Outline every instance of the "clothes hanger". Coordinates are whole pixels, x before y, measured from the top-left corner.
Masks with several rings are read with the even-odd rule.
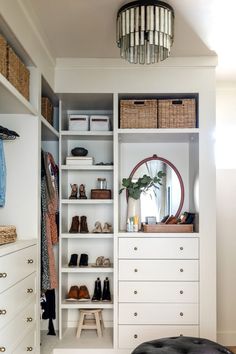
[[[8,129],[2,126],[0,126],[0,139],[3,140],[14,140],[18,137],[20,137],[19,134],[14,131]]]

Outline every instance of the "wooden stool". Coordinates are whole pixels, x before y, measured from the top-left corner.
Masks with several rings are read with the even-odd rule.
[[[79,309],[79,314],[80,314],[77,332],[77,337],[80,337],[82,329],[96,329],[98,337],[101,337],[102,335],[102,331],[104,328],[104,324],[102,314],[102,309]],[[89,324],[87,323],[86,325],[86,316],[88,315],[92,315],[94,320],[94,323]]]

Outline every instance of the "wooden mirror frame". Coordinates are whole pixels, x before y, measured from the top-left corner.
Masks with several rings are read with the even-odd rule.
[[[129,176],[130,177],[132,178],[139,167],[143,164],[149,161],[155,160],[159,160],[165,163],[171,167],[175,172],[179,180],[180,185],[181,193],[180,203],[177,211],[175,215],[176,218],[178,218],[182,209],[184,201],[184,198],[185,194],[183,181],[181,176],[177,168],[168,160],[164,158],[160,157],[155,154],[153,156],[149,157],[146,158],[142,160],[134,167]],[[128,198],[128,191],[127,193],[127,200]]]

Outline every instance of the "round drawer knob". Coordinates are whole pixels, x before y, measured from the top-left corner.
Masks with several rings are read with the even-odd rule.
[[[27,291],[27,293],[33,293],[33,289],[32,288],[28,288]]]
[[[184,248],[181,246],[180,249],[182,252]]]
[[[138,249],[138,247],[134,247],[134,250],[137,251]]]
[[[7,273],[3,272],[5,273],[0,273],[0,278],[6,278],[7,277]]]
[[[183,312],[180,312],[180,316],[183,317],[184,313],[183,315]]]
[[[27,322],[32,322],[33,320],[33,318],[32,317],[28,317],[27,320]]]
[[[180,290],[180,294],[182,295],[184,293],[183,290]]]
[[[181,332],[179,336],[183,336],[183,334]]]
[[[134,338],[137,339],[138,337],[137,333],[136,335],[135,333]]]
[[[0,310],[0,315],[6,315],[7,311],[4,309],[2,310]]]
[[[34,262],[34,260],[32,259],[28,259],[28,264],[33,264]]]
[[[33,347],[27,347],[27,351],[31,352],[32,350],[33,352]]]
[[[138,314],[136,311],[134,314],[135,318]]]
[[[0,352],[5,352],[6,350],[6,348],[4,347],[0,347]]]
[[[134,272],[138,272],[138,269],[134,269]]]
[[[182,267],[180,270],[180,272],[183,272],[184,271]]]
[[[136,295],[138,293],[137,290],[134,290],[134,294]]]

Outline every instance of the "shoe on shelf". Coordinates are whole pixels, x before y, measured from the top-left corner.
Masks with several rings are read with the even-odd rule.
[[[75,285],[76,286],[71,286],[66,298],[67,301],[77,301],[79,298],[79,287]]]
[[[96,281],[95,282],[94,293],[92,299],[92,301],[101,301],[102,295],[101,285],[101,281],[99,277],[98,277]]]
[[[88,266],[88,255],[86,254],[81,254],[80,256],[79,267],[83,267]]]
[[[105,257],[101,256],[100,256],[96,258],[96,261],[95,266],[98,267],[102,267]]]
[[[112,233],[112,225],[110,223],[106,222],[105,222],[103,227],[102,230],[103,233]]]
[[[104,258],[102,265],[104,267],[111,267],[111,263],[109,258]]]
[[[98,221],[95,223],[95,227],[92,231],[92,233],[101,233],[102,231],[102,227],[100,222]]]
[[[89,301],[90,299],[89,291],[88,290],[86,286],[85,285],[81,285],[79,289],[78,300],[82,302],[83,301]]]
[[[78,254],[72,254],[68,265],[70,267],[77,266],[78,256]]]
[[[111,299],[110,286],[108,277],[106,277],[104,281],[103,288],[102,297],[102,301],[111,301]]]
[[[85,216],[81,216],[80,223],[80,233],[89,233],[89,232],[87,224],[87,217]]]
[[[72,221],[71,226],[69,232],[70,233],[79,233],[79,224],[80,226],[79,220],[79,216],[74,216],[73,218],[72,216]]]

